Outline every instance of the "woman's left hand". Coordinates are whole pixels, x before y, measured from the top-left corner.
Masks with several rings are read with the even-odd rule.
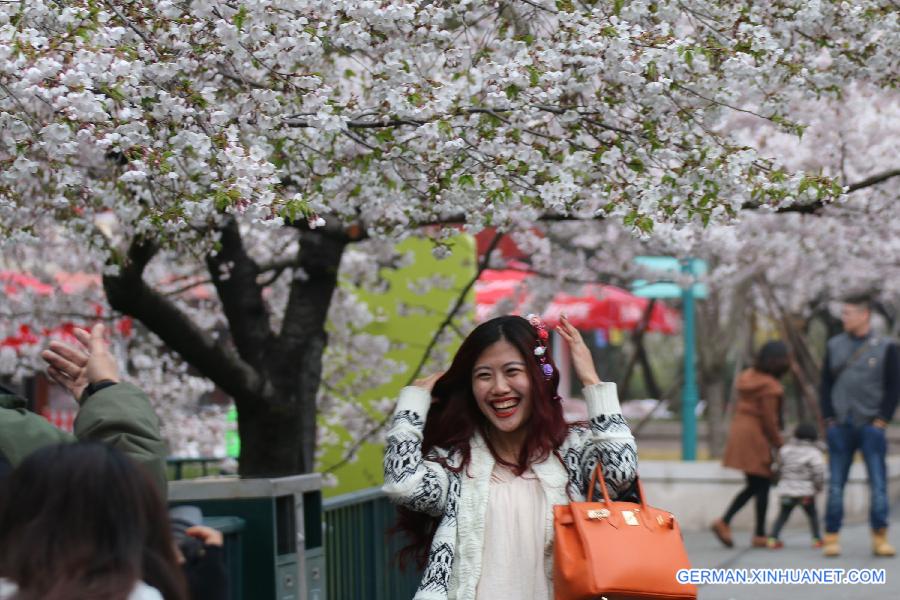
[[[564,314],[560,319],[560,324],[556,329],[569,346],[573,364],[576,374],[584,387],[596,384],[601,383],[594,364],[593,358],[589,349],[584,342],[580,333],[571,323]]]

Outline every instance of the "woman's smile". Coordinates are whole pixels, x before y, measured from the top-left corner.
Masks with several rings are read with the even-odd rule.
[[[491,407],[498,418],[504,419],[513,416],[516,412],[520,403],[520,398],[508,396],[503,398],[495,399],[490,401]]]

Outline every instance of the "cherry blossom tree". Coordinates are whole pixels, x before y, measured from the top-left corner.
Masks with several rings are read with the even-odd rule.
[[[66,239],[82,268],[103,269],[103,292],[111,309],[134,317],[190,366],[236,399],[243,446],[240,471],[247,476],[312,470],[316,441],[316,406],[328,338],[325,323],[337,296],[338,272],[349,248],[368,240],[376,256],[367,273],[391,261],[385,243],[416,233],[431,236],[439,256],[457,231],[526,230],[536,222],[611,220],[647,237],[656,229],[730,223],[749,208],[800,213],[818,210],[843,192],[837,174],[788,167],[732,134],[734,115],[752,116],[786,135],[798,136],[804,126],[793,113],[797,100],[834,96],[861,74],[876,89],[897,85],[897,9],[890,1],[733,3],[717,0],[686,2],[471,1],[267,0],[238,3],[218,0],[38,1],[0,5],[0,231],[6,248],[26,243],[48,252],[51,239]],[[215,290],[202,301],[182,296],[200,282]]]
[[[887,334],[896,333],[896,310],[900,297],[897,285],[900,263],[899,230],[894,214],[898,196],[895,177],[900,175],[897,158],[900,153],[900,95],[862,81],[846,83],[837,97],[794,100],[792,114],[806,128],[803,138],[783,134],[754,116],[738,115],[727,124],[730,134],[790,167],[825,173],[838,179],[848,192],[841,202],[793,212],[745,211],[737,222],[700,228],[658,227],[651,236],[638,240],[615,223],[572,223],[553,225],[530,243],[546,252],[534,261],[534,288],[552,295],[561,284],[598,279],[621,283],[637,277],[653,277],[634,265],[635,255],[662,254],[703,258],[710,268],[706,281],[710,296],[698,304],[698,369],[702,397],[708,401],[709,444],[715,454],[724,438],[724,407],[731,393],[727,383],[752,357],[752,319],[780,324],[774,331],[796,345],[798,377],[806,418],[813,418],[822,347],[806,348],[813,343],[805,331],[780,331],[785,323],[803,323],[828,312],[829,305],[851,293],[869,292],[890,310]]]

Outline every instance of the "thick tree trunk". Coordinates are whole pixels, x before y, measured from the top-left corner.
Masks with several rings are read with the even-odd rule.
[[[307,472],[303,454],[303,438],[300,434],[302,418],[302,405],[298,402],[290,401],[276,404],[266,402],[262,397],[235,399],[239,408],[238,429],[241,441],[241,452],[239,462],[239,472],[242,477],[274,477]]]
[[[317,409],[316,400],[322,372],[322,356],[327,344],[326,319],[337,280],[341,257],[350,239],[340,231],[300,230],[300,249],[293,266],[298,270],[291,279],[291,290],[279,333],[272,331],[270,310],[263,298],[259,279],[263,272],[244,248],[240,230],[233,220],[222,226],[221,250],[207,258],[207,267],[220,298],[229,327],[230,342],[212,338],[170,300],[146,284],[141,275],[156,251],[154,244],[135,239],[119,275],[103,278],[110,306],[139,320],[189,363],[235,399],[238,411],[238,428],[241,439],[240,475],[253,477],[288,475],[313,471],[315,463]]]
[[[252,477],[282,475],[310,472],[315,466],[317,408],[316,401],[321,378],[323,353],[327,345],[326,320],[333,293],[336,287],[341,257],[348,241],[346,237],[319,231],[301,231],[297,267],[302,275],[292,277],[291,289],[279,334],[272,337],[261,351],[262,361],[257,367],[264,381],[264,391],[258,398],[237,399],[239,427],[242,448],[239,466],[241,476]]]

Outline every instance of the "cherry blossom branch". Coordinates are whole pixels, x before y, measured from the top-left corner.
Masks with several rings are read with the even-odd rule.
[[[557,11],[541,5],[536,2],[532,0],[516,0],[525,4],[526,4],[535,8],[555,15],[559,13]]]
[[[859,190],[879,184],[887,180],[900,175],[900,169],[892,169],[869,177],[855,183],[847,186],[847,193],[851,193]]]
[[[161,293],[168,297],[178,296],[195,288],[213,283],[212,279],[205,278],[203,279],[190,282],[172,290],[168,290]]]
[[[392,118],[377,120],[368,120],[364,118],[357,118],[346,121],[344,125],[351,129],[365,129],[388,128],[406,126],[418,127],[450,117],[456,117],[480,114],[487,114],[497,117],[502,114],[520,112],[524,107],[500,106],[502,107],[468,107],[460,108],[450,113],[434,115],[428,119]],[[580,111],[578,106],[557,106],[536,104],[527,106],[545,112],[561,115],[574,110],[581,116],[597,114],[595,110]],[[285,125],[292,128],[312,128],[316,126],[308,120],[301,117],[313,115],[294,114],[281,120]],[[635,134],[624,129],[616,127],[593,118],[589,119],[584,118],[584,121],[597,126],[626,135],[631,136]]]
[[[111,307],[140,321],[187,362],[233,397],[245,397],[254,394],[261,384],[260,377],[253,367],[246,363],[227,345],[209,335],[171,301],[148,285],[143,278],[144,269],[159,249],[152,241],[134,238],[129,249],[127,261],[122,266],[118,275],[104,275],[103,282],[106,295]]]
[[[849,194],[870,187],[877,185],[892,178],[900,175],[900,169],[893,169],[869,177],[846,187],[846,193]],[[783,213],[819,214],[820,210],[825,207],[828,203],[820,200],[804,204],[797,204],[785,207],[781,207],[772,212]],[[763,205],[752,203],[745,203],[742,207],[743,210],[754,210],[762,208]]]
[[[120,21],[128,27],[143,40],[147,48],[151,50],[160,59],[160,54],[155,44],[151,41],[146,33],[141,31],[131,20],[118,11],[114,3],[108,0],[104,0],[104,4],[117,16]]]

